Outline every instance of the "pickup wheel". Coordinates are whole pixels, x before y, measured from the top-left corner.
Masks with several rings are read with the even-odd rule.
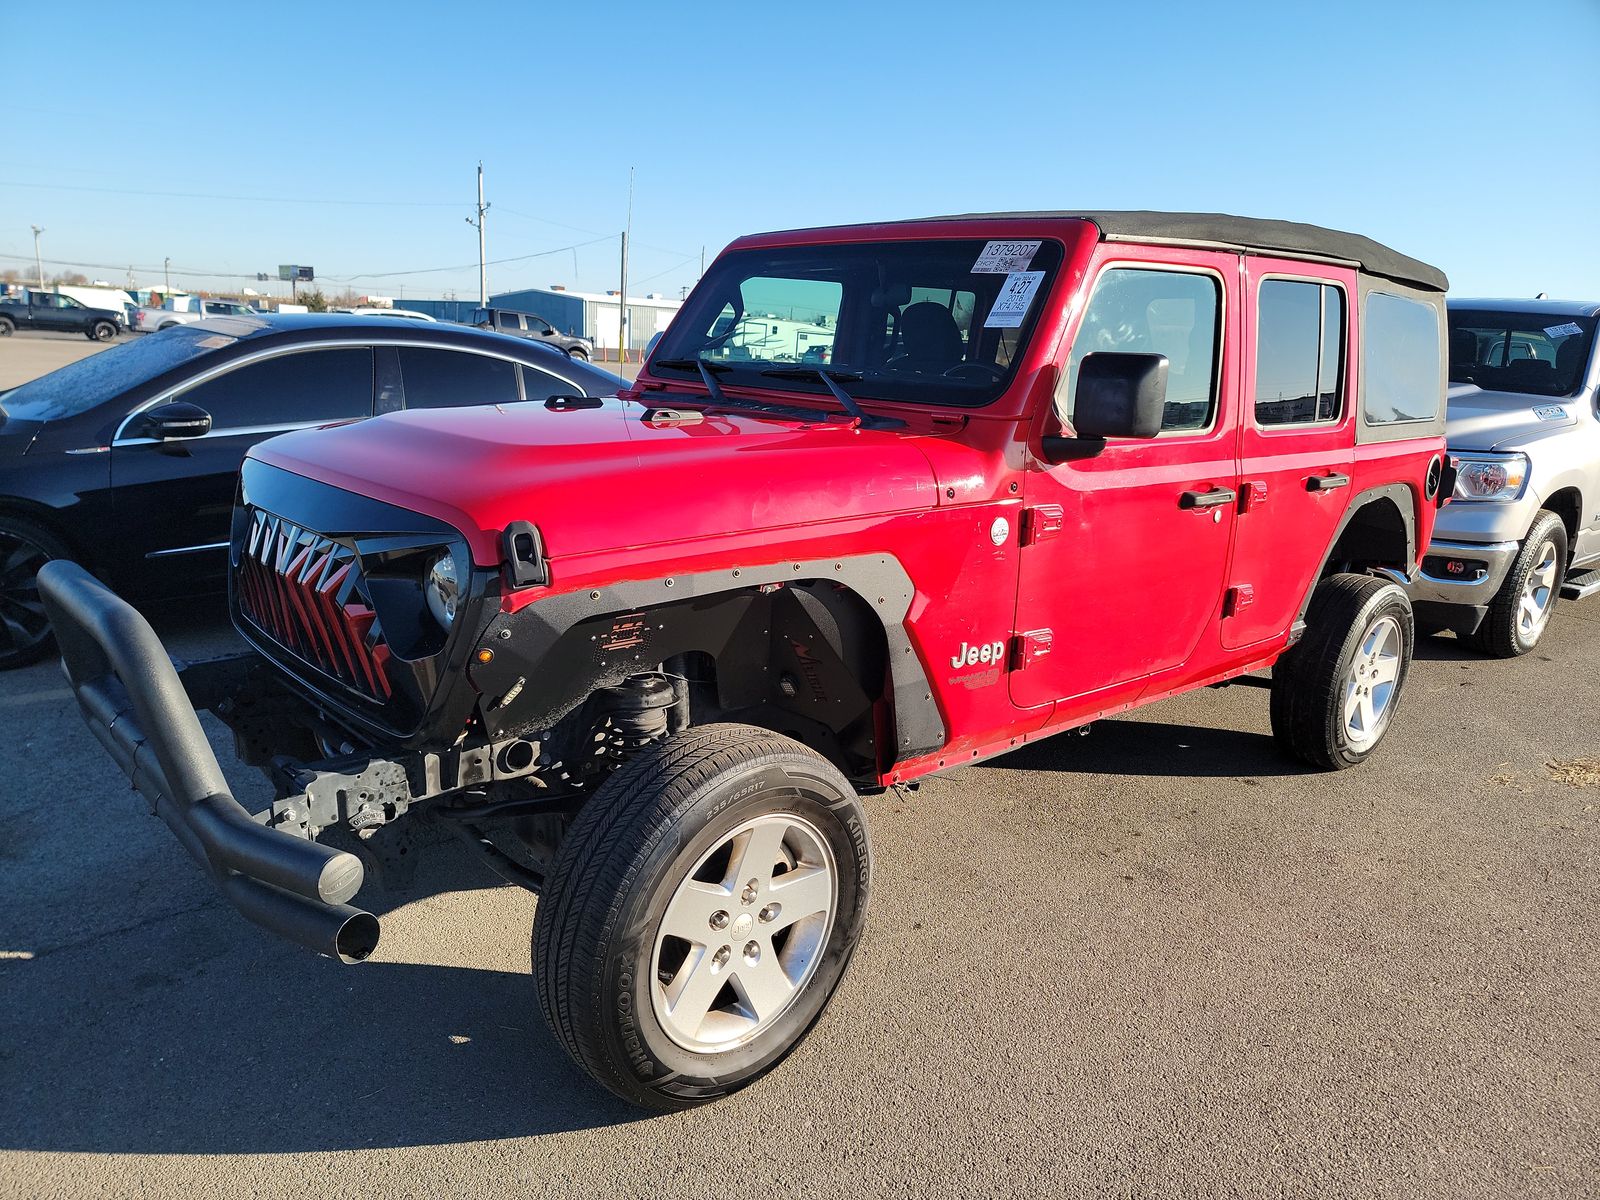
[[[109,321],[98,321],[93,324],[89,330],[87,335],[91,341],[109,341],[115,338],[117,330],[115,324]]]
[[[1565,525],[1558,515],[1547,511],[1538,516],[1472,640],[1477,649],[1497,657],[1508,658],[1527,654],[1536,646],[1547,626],[1558,599],[1567,561],[1568,538]]]
[[[9,337],[14,331],[15,327],[13,321],[6,317],[0,317],[0,337]]]
[[[666,1112],[706,1103],[744,1087],[778,1065],[814,1025],[846,970],[865,920],[871,867],[866,821],[853,787],[828,761],[796,742],[762,729],[728,724],[692,727],[640,752],[597,790],[574,822],[538,902],[533,935],[533,966],[543,1017],[568,1054],[598,1082],[633,1104]]]
[[[30,523],[7,516],[0,516],[0,670],[8,670],[26,665],[45,657],[53,646],[53,636],[41,601],[37,583],[37,571],[47,560],[71,557],[65,547],[49,533]]]
[[[567,352],[570,357],[586,363],[589,362],[589,356],[587,352],[580,347],[572,347]]]
[[[1307,630],[1301,642],[1284,654],[1272,670],[1270,712],[1274,737],[1291,755],[1319,768],[1337,770],[1357,765],[1372,753],[1388,731],[1409,670],[1415,639],[1411,605],[1403,589],[1388,581],[1363,575],[1338,574],[1317,585],[1306,614]]]

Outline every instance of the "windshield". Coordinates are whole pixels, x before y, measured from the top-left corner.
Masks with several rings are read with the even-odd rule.
[[[4,393],[4,407],[10,417],[20,420],[52,421],[80,414],[191,359],[217,349],[220,336],[213,328],[183,326],[94,354]],[[221,339],[224,345],[234,342],[232,337]]]
[[[1448,313],[1450,357],[1449,378],[1452,383],[1472,383],[1489,390],[1548,396],[1568,396],[1580,388],[1595,330],[1596,318],[1517,312],[1503,312],[1451,306]]]
[[[818,391],[820,366],[855,397],[964,406],[986,405],[1003,393],[1024,351],[1063,256],[1059,243],[1041,240],[1007,241],[970,239],[794,246],[734,252],[720,258],[663,335],[651,359],[652,369],[698,380],[697,358],[716,370],[723,385]]]

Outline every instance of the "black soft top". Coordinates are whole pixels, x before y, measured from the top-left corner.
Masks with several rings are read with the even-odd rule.
[[[1353,264],[1365,272],[1423,289],[1444,292],[1449,287],[1446,275],[1438,269],[1363,236],[1302,223],[1210,213],[1186,213],[1129,210],[1123,211],[1057,211],[974,213],[923,219],[940,220],[1015,219],[1019,220],[1080,219],[1095,223],[1106,241],[1155,242],[1201,247],[1276,253],[1292,257],[1307,256]]]

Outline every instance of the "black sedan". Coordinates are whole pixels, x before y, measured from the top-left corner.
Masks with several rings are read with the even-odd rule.
[[[36,569],[50,557],[78,560],[120,592],[150,599],[192,594],[223,587],[236,474],[249,447],[283,431],[356,420],[405,408],[428,408],[540,401],[556,396],[604,396],[627,386],[625,381],[547,346],[455,325],[414,323],[361,317],[253,316],[198,322],[106,351],[0,394],[0,670],[43,657],[51,643],[35,585]]]

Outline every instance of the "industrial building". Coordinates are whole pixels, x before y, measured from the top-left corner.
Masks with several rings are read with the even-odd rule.
[[[582,336],[592,342],[599,358],[616,358],[619,305],[617,292],[597,293],[579,292],[555,286],[548,288],[528,288],[490,296],[490,306],[535,314],[545,319],[562,332]],[[654,334],[664,329],[683,302],[656,294],[628,298],[627,350],[641,353]],[[407,297],[399,306],[445,320],[469,323],[478,304],[470,300],[415,299]]]

